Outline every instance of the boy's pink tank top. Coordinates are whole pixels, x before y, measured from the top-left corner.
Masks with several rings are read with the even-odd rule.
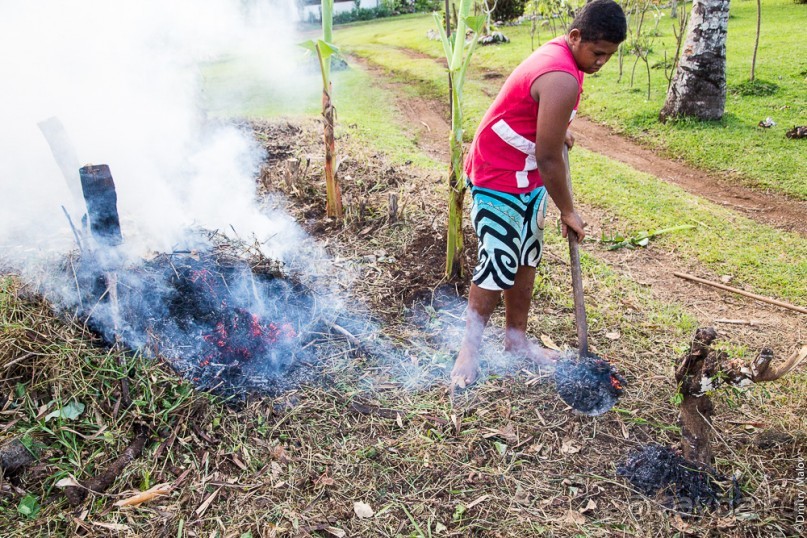
[[[508,78],[493,103],[484,116],[476,133],[465,164],[465,172],[475,186],[516,194],[528,192],[543,185],[537,166],[535,156],[536,124],[539,105],[530,94],[531,85],[538,77],[549,72],[560,71],[571,73],[578,80],[578,94],[570,122],[576,114],[583,88],[584,73],[578,69],[572,53],[565,40],[565,36],[561,36],[544,44],[519,65]]]

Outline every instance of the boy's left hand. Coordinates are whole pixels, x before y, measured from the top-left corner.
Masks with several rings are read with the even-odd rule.
[[[575,138],[572,132],[567,130],[565,136],[564,144],[570,149],[574,146],[575,142]]]

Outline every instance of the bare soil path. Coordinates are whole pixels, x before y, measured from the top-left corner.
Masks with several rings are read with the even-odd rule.
[[[686,191],[736,211],[755,221],[780,229],[807,235],[807,201],[795,200],[776,193],[752,189],[728,180],[717,173],[706,171],[667,157],[584,117],[577,117],[571,126],[579,146],[626,164],[639,171],[653,175],[662,180],[679,186]],[[400,86],[388,77],[381,77],[382,70],[362,59],[351,59],[376,77],[377,82],[398,95],[398,105],[423,151],[436,160],[448,162],[447,140],[450,130],[448,105],[444,103],[409,96],[400,91]],[[505,78],[494,72],[483,73],[483,78]]]
[[[653,175],[662,180],[679,186],[685,190],[717,204],[724,205],[756,221],[781,229],[807,235],[807,202],[791,199],[779,194],[751,189],[726,180],[715,173],[702,170],[679,161],[669,159],[615,132],[582,116],[574,121],[572,129],[580,146],[627,164],[637,170]]]

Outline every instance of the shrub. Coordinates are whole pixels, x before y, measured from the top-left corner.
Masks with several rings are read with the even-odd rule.
[[[409,13],[424,11],[433,11],[438,8],[439,0],[382,0],[377,7],[371,8],[364,8],[360,7],[360,1],[354,1],[354,8],[347,12],[338,13],[334,15],[333,20],[335,24],[342,24],[357,21],[363,21]]]
[[[517,19],[523,15],[526,5],[526,0],[498,0],[492,14],[492,19],[495,21],[509,21]]]
[[[770,96],[777,92],[779,88],[777,84],[759,79],[752,80],[754,81],[748,80],[730,87],[731,93],[746,96]]]

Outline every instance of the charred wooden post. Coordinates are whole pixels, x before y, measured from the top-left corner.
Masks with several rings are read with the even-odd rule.
[[[119,218],[117,208],[117,197],[114,182],[109,167],[105,165],[87,165],[79,169],[83,195],[86,203],[91,232],[100,245],[107,247],[116,246],[122,244],[122,239]]]
[[[118,261],[114,248],[123,243],[117,206],[117,196],[114,182],[108,164],[83,166],[79,171],[83,195],[86,203],[90,230],[99,247],[96,256],[103,271],[107,294],[112,314],[115,334],[117,340],[120,321],[116,267]],[[125,376],[121,380],[121,401],[125,408],[131,404],[128,380]],[[119,362],[125,370],[125,360],[121,353]]]
[[[685,459],[710,466],[713,460],[713,454],[711,446],[711,418],[714,412],[714,408],[709,396],[710,392],[725,384],[740,388],[746,388],[756,383],[777,380],[798,366],[807,356],[807,345],[795,352],[784,362],[777,366],[772,366],[774,355],[773,351],[764,347],[749,366],[738,360],[730,360],[724,352],[715,350],[710,347],[717,337],[716,331],[711,327],[698,329],[691,345],[689,352],[681,361],[676,371],[675,376],[682,399],[679,419],[682,431],[682,448]]]
[[[679,387],[679,391],[683,398],[680,408],[679,420],[682,432],[682,448],[685,459],[711,465],[713,456],[711,449],[711,419],[714,409],[710,399],[701,388],[703,373],[710,355],[710,345],[717,337],[716,331],[712,328],[702,328],[697,330],[688,354],[683,358],[676,371],[675,378]]]

